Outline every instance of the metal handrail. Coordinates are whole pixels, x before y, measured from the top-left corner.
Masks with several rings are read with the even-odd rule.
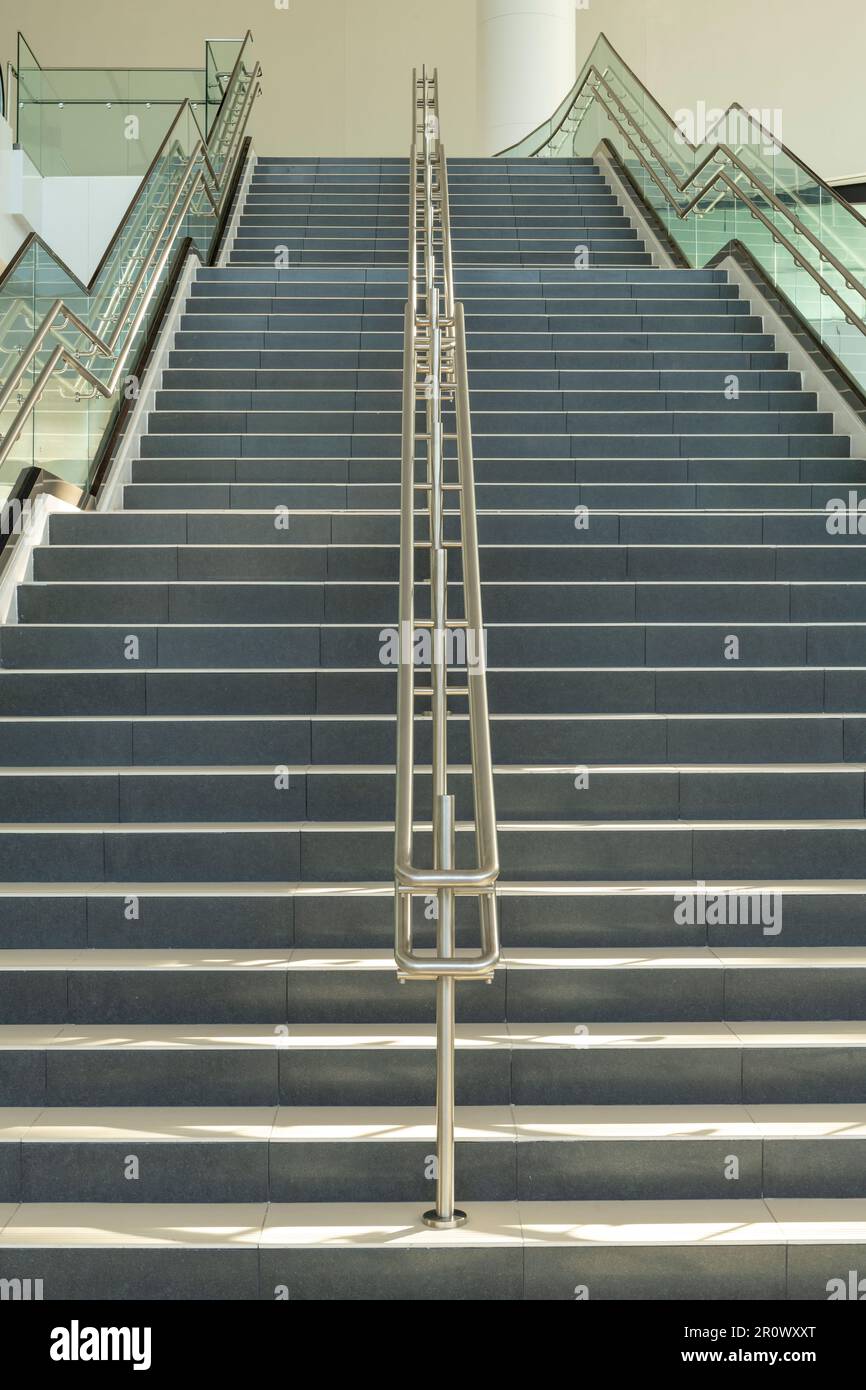
[[[454,1205],[455,985],[461,978],[490,980],[500,957],[495,893],[499,863],[488,708],[465,328],[463,305],[455,303],[445,151],[439,136],[438,77],[423,70],[412,75],[412,142],[409,161],[409,292],[405,318],[402,434],[395,841],[395,956],[399,979],[437,981],[437,1203],[422,1219],[436,1229],[451,1229],[467,1219]],[[470,869],[457,869],[455,800],[448,788],[448,722],[452,698],[468,698],[476,864]],[[419,867],[414,858],[415,698],[429,699],[432,730],[432,866]],[[477,897],[480,917],[480,951],[457,956],[455,910],[459,896]],[[412,898],[422,894],[436,899],[436,949],[432,952],[419,951],[413,943]],[[462,558],[463,618],[449,618],[448,550],[458,548]],[[415,617],[416,551],[429,554],[430,618]],[[463,632],[466,687],[451,685],[449,643]],[[417,686],[415,648],[419,632],[429,641],[430,687]],[[450,491],[459,493],[459,540],[445,539],[445,503]],[[447,442],[456,446],[457,482],[447,481]],[[428,521],[429,541],[416,542],[415,523],[419,515]],[[424,400],[426,428],[418,432],[417,406]],[[415,498],[420,491],[426,498],[426,508],[419,512]],[[416,465],[424,466],[425,481],[416,482]],[[447,430],[449,408],[453,409],[454,431]]]
[[[0,445],[0,469],[7,459],[54,372],[62,362],[71,367],[104,398],[114,395],[136,336],[196,193],[206,197],[218,222],[231,181],[232,163],[259,89],[260,63],[256,63],[248,78],[226,157],[221,170],[215,173],[203,136],[196,140],[175,190],[116,318],[114,329],[107,338],[94,331],[60,298],[54,301],[0,392],[0,415],[49,334],[72,325],[91,345],[90,353],[114,359],[112,370],[105,383],[95,375],[79,353],[60,341],[48,357]],[[186,99],[180,107],[166,137],[167,141],[190,102]],[[150,279],[136,302],[149,273]],[[124,333],[123,345],[117,348]]]

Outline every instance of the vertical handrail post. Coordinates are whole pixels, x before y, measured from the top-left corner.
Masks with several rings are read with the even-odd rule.
[[[465,1223],[468,1215],[455,1207],[455,983],[453,976],[441,975],[437,978],[436,1057],[436,1105],[437,1197],[435,1209],[425,1212],[421,1219],[433,1229],[452,1229]],[[454,869],[455,839],[455,805],[453,795],[442,795],[436,804],[436,867],[448,870]],[[438,900],[437,941],[439,954],[445,958],[454,957],[456,949],[455,896],[451,888],[442,888]]]

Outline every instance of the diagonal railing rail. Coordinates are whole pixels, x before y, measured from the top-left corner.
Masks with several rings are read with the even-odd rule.
[[[459,979],[491,980],[500,956],[495,893],[499,866],[486,679],[486,646],[482,612],[464,307],[455,301],[445,152],[439,136],[438,80],[424,70],[412,76],[413,135],[409,163],[409,290],[405,321],[402,436],[395,840],[395,956],[400,980],[435,980],[437,997],[437,1201],[422,1219],[435,1229],[451,1229],[468,1219],[454,1204],[455,988]],[[455,799],[449,788],[448,724],[454,700],[468,701],[472,788],[471,836],[474,842],[474,865],[458,869]],[[414,784],[417,772],[414,741],[417,701],[424,701],[432,736],[431,862],[423,868],[415,859]],[[460,897],[475,897],[479,909],[480,950],[460,953],[456,944],[456,906]],[[435,903],[436,945],[433,951],[418,949],[413,938],[413,900],[421,894]],[[446,536],[447,499],[455,494],[459,500],[459,537]],[[416,590],[421,587],[430,595],[427,617],[416,616]],[[449,585],[449,553],[460,557],[460,584]],[[453,611],[451,587],[461,590],[461,614]],[[422,669],[429,673],[429,684],[419,685],[415,678]],[[418,540],[417,524],[428,533]],[[456,684],[462,670],[466,684]]]

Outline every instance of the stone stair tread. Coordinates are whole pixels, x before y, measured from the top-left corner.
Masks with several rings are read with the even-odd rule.
[[[754,1200],[733,1199],[726,1201],[666,1201],[473,1203],[472,1222],[453,1231],[432,1233],[421,1224],[417,1206],[409,1203],[248,1203],[228,1204],[22,1203],[0,1206],[0,1248],[104,1248],[191,1247],[324,1249],[370,1247],[386,1249],[518,1246],[739,1246],[822,1243],[859,1244],[866,1242],[866,1202],[860,1199]]]
[[[229,1048],[284,1051],[298,1049],[389,1050],[407,1048],[435,1049],[434,1024],[297,1024],[272,1026],[226,1025],[123,1024],[115,1025],[0,1025],[0,1048],[102,1050]],[[794,1022],[665,1022],[577,1025],[588,1031],[575,1032],[571,1025],[544,1023],[457,1024],[457,1049],[592,1049],[603,1048],[652,1049],[769,1047],[791,1049],[805,1047],[866,1048],[866,1021],[835,1020]]]
[[[119,1142],[136,1139],[149,1142],[331,1142],[404,1143],[435,1138],[434,1107],[378,1106],[279,1106],[226,1106],[0,1107],[0,1142]],[[537,1142],[571,1140],[713,1140],[734,1138],[866,1140],[866,1105],[818,1104],[814,1105],[771,1105],[497,1106],[455,1107],[455,1132],[459,1142]]]
[[[128,893],[143,897],[152,896],[183,897],[193,895],[217,898],[256,896],[341,899],[359,897],[393,900],[394,885],[377,880],[365,881],[348,879],[339,881],[292,880],[220,881],[126,881],[121,885],[101,880],[0,882],[0,899],[38,896],[47,898],[89,895],[116,898]],[[708,895],[715,892],[760,893],[795,893],[799,895],[846,896],[866,894],[866,879],[762,879],[745,877],[737,879],[682,879],[660,880],[616,879],[582,880],[502,880],[497,887],[497,897],[574,898],[601,896],[632,897],[667,897],[685,891],[705,890]]]
[[[392,950],[361,947],[352,951],[302,948],[293,948],[279,954],[239,950],[129,949],[83,948],[79,950],[41,949],[0,949],[0,972],[30,970],[136,970],[149,971],[193,969],[199,971],[280,970],[293,971],[395,971]],[[706,947],[687,949],[657,948],[612,951],[601,948],[562,948],[552,949],[503,947],[499,969],[579,971],[601,970],[706,969],[777,969],[866,968],[866,947],[777,947],[734,948]],[[470,955],[470,950],[460,948],[457,955]]]
[[[181,1049],[196,1050],[201,1048],[281,1051],[299,1047],[329,1050],[345,1048],[370,1049],[435,1048],[435,1027],[423,1024],[390,1024],[382,1028],[359,1025],[291,1025],[287,1032],[284,1025],[123,1025],[6,1025],[0,1026],[0,1048],[41,1048],[87,1050]],[[463,1024],[458,1026],[458,1047],[467,1050],[495,1048],[507,1049],[512,1042],[506,1025],[495,1026]]]
[[[708,1047],[712,1048],[773,1047],[789,1049],[820,1046],[845,1048],[866,1046],[866,1021],[783,1022],[667,1023],[634,1024],[596,1023],[582,1026],[587,1030],[576,1034],[568,1025],[544,1023],[538,1025],[511,1023],[507,1025],[509,1043],[513,1048],[576,1049],[614,1048],[675,1050],[681,1048]]]

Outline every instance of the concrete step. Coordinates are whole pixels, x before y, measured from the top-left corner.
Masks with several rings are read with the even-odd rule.
[[[0,1030],[4,1062],[0,1104],[17,1107],[167,1105],[430,1105],[435,1075],[435,1030],[432,1024],[296,1024],[287,1031],[270,1025],[150,1025],[60,1025],[5,1025]],[[851,1021],[778,1022],[562,1024],[458,1024],[456,1084],[459,1105],[739,1105],[862,1104],[866,1064],[866,1026]]]
[[[695,509],[617,512],[600,510],[584,519],[580,527],[574,510],[517,511],[507,516],[490,509],[478,511],[478,531],[482,547],[499,543],[593,545],[627,544],[635,548],[646,545],[708,546],[729,545],[817,546],[822,548],[863,547],[866,542],[856,530],[838,535],[828,533],[828,512],[819,510],[730,512]],[[50,521],[49,536],[52,546],[182,545],[224,545],[389,544],[399,544],[399,510],[338,509],[274,514],[273,510],[256,513],[233,511],[174,513],[135,511],[55,514]],[[446,537],[459,537],[458,512],[445,512]],[[426,517],[416,517],[416,539],[423,540]]]
[[[247,949],[282,953],[292,949],[327,950],[388,949],[393,944],[393,889],[383,882],[314,883],[287,880],[277,884],[152,882],[5,885],[0,893],[0,949],[237,950],[239,920]],[[501,882],[498,894],[498,913],[503,944],[508,948],[544,950],[748,948],[863,948],[866,944],[863,882],[859,880],[782,880],[655,883],[613,879],[606,882]],[[477,943],[477,911],[472,903],[460,902],[457,913],[458,944],[471,950]],[[415,908],[415,932],[420,947],[434,944],[434,930],[420,901]]]
[[[475,1203],[468,1228],[434,1234],[421,1224],[417,1203],[207,1204],[29,1203],[4,1207],[0,1246],[0,1277],[42,1278],[44,1299],[76,1299],[85,1283],[92,1298],[262,1300],[377,1299],[451,1300],[455,1298],[575,1300],[575,1288],[596,1299],[619,1298],[627,1287],[634,1297],[658,1299],[826,1299],[829,1287],[847,1288],[847,1270],[866,1240],[866,1208],[861,1200],[729,1200],[711,1201]],[[51,1254],[52,1278],[43,1279],[46,1251]]]
[[[4,631],[0,637],[0,668],[7,670],[165,669],[370,668],[390,663],[389,644],[392,634],[377,624],[207,624],[130,625],[26,622]],[[488,624],[485,629],[485,656],[490,667],[564,669],[607,667],[726,668],[809,667],[861,668],[866,660],[866,626],[862,624],[744,624],[733,634],[727,624],[535,624]],[[456,639],[451,649],[453,663],[462,666],[480,653]]]
[[[104,822],[0,824],[0,870],[10,883],[95,881],[122,885],[126,881],[239,882],[300,880],[312,882],[370,879],[386,883],[393,879],[393,823],[372,821],[285,822]],[[737,820],[573,820],[500,822],[499,837],[503,879],[521,881],[615,879],[626,855],[636,878],[649,881],[733,879],[746,863],[755,878],[848,880],[866,877],[866,823],[863,819]],[[458,825],[456,841],[457,866],[466,868],[474,862],[474,845],[468,825]],[[429,853],[429,830],[425,826],[416,831],[417,854]]]
[[[409,161],[275,158],[257,161],[228,266],[198,270],[120,512],[55,515],[0,637],[0,1052],[0,1280],[42,1279],[42,1297],[209,1298],[690,1298],[825,1299],[866,1249],[866,659],[866,576],[858,527],[827,530],[830,513],[855,510],[866,466],[723,270],[659,271],[593,161],[451,160],[449,175],[457,295],[466,305],[499,847],[502,960],[491,982],[458,990],[457,1179],[470,1224],[443,1238],[418,1224],[435,1172],[433,983],[399,986],[393,962],[394,669],[381,660],[382,634],[395,623]],[[449,782],[458,800],[457,864],[474,863],[465,696],[452,696]],[[415,855],[429,859],[430,723],[416,719]],[[457,903],[457,948],[477,949],[477,907]],[[432,948],[436,927],[422,898],[414,906],[415,942]],[[462,613],[458,559],[452,551],[449,612]],[[590,266],[574,270],[575,243],[589,247]]]
[[[176,949],[0,950],[0,1000],[8,1024],[92,1024],[207,1023],[216,1018],[232,1024],[408,1024],[435,1021],[435,989],[397,987],[393,951],[364,948],[355,952],[293,949],[289,952],[199,951]],[[524,1022],[604,1024],[621,1021],[704,1021],[861,1019],[866,1011],[866,948],[790,948],[776,944],[765,947],[666,949],[629,951],[505,948],[491,987],[476,981],[464,982],[457,993],[457,1019],[467,1023]]]
[[[435,1151],[435,1117],[429,1108],[390,1107],[189,1107],[0,1109],[0,1202],[36,1202],[49,1189],[55,1202],[181,1203],[194,1186],[199,1202],[424,1202],[431,1197],[431,1151]],[[737,1147],[737,1201],[760,1198],[863,1198],[864,1107],[820,1105],[737,1107],[461,1107],[456,1116],[456,1174],[462,1201],[574,1201],[731,1200],[730,1149]],[[128,1180],[130,1145],[139,1161],[138,1177]]]
[[[561,575],[562,581],[702,582],[719,584],[730,581],[841,583],[866,580],[866,544],[837,546],[827,534],[824,545],[736,544],[603,544],[589,525],[590,540],[568,544],[575,529],[575,516],[564,517],[556,535],[547,543],[486,544],[481,547],[481,562],[488,583],[506,582],[549,583]],[[69,545],[54,544],[36,549],[33,556],[33,582],[124,582],[139,576],[142,582],[323,581],[395,582],[399,571],[399,546],[391,542],[317,544],[294,539],[291,544]],[[421,583],[425,572],[425,556],[416,554],[416,576]],[[462,577],[459,553],[449,569],[455,583]]]
[[[690,623],[733,625],[731,635],[737,636],[737,624],[827,623],[835,620],[861,624],[866,618],[866,584],[860,581],[731,580],[632,580],[612,576],[609,581],[488,582],[483,588],[485,614],[489,623],[562,623],[653,623],[686,625]],[[103,581],[69,580],[24,584],[18,593],[20,623],[285,623],[288,615],[296,623],[366,623],[392,627],[397,621],[397,584],[385,579],[350,579],[223,580]],[[859,672],[832,677],[850,693],[858,690]],[[727,689],[737,682],[735,655],[725,662]],[[451,616],[460,617],[460,586],[456,584]],[[837,690],[830,688],[826,709],[836,708]],[[543,688],[535,696],[550,705]],[[368,664],[379,663],[379,647]],[[619,700],[612,713],[625,712]],[[564,706],[553,713],[575,712]],[[416,616],[425,617],[423,601]]]
[[[219,766],[298,764],[366,765],[391,764],[394,756],[395,722],[393,714],[183,715],[96,715],[90,713],[74,716],[0,716],[5,767],[98,767]],[[763,768],[838,765],[866,762],[866,715],[823,714],[699,715],[647,713],[631,715],[494,714],[490,723],[495,764],[525,767],[559,765],[574,767],[605,765],[623,768],[638,764],[707,765],[708,759],[716,764]],[[469,763],[470,749],[466,715],[452,715],[449,744],[456,766]],[[419,715],[415,725],[415,747],[420,764],[430,763],[430,721]]]
[[[289,763],[255,765],[130,767],[0,768],[0,788],[7,817],[28,824],[75,822],[223,821],[228,822],[383,821],[394,812],[394,765]],[[604,766],[595,762],[579,765],[495,768],[496,808],[501,822],[569,820],[578,814],[585,820],[693,820],[748,821],[776,820],[781,805],[789,821],[863,817],[866,764],[795,764],[784,768],[755,766]],[[458,816],[468,821],[472,815],[472,786],[469,766],[453,765],[452,776]],[[431,804],[430,773],[419,769],[415,779],[417,805]]]

